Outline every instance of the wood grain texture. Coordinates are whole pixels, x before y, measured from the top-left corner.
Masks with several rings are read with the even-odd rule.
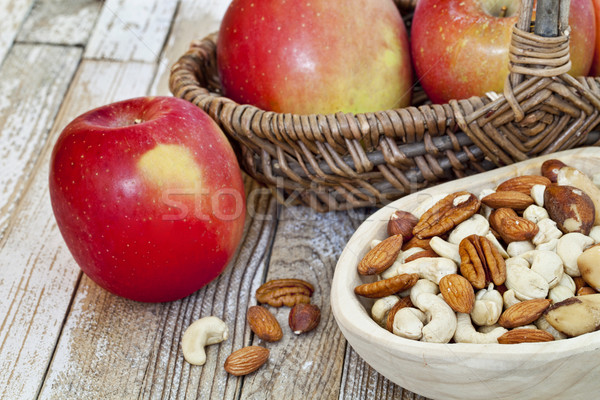
[[[404,389],[390,381],[381,375],[371,367],[354,351],[350,345],[347,345],[343,374],[340,385],[340,400],[368,399],[387,400],[397,399],[408,400],[429,400],[426,398]]]
[[[19,30],[31,8],[35,0],[21,0],[17,1],[11,0],[0,0],[0,9],[2,13],[0,20],[0,63],[4,60],[6,56],[13,44],[15,38]]]
[[[85,58],[130,61],[156,62],[163,48],[177,5],[177,1],[147,0],[107,0],[104,4],[100,15],[86,48]]]
[[[273,343],[265,343],[255,337],[252,344],[265,346],[270,349],[271,353],[268,363],[256,372],[243,378],[242,398],[247,399],[275,398],[280,399],[336,399],[339,395],[339,385],[344,362],[345,342],[333,318],[329,304],[330,284],[337,258],[349,237],[364,216],[359,213],[356,219],[351,218],[349,213],[336,213],[318,214],[306,207],[290,207],[282,209],[275,239],[266,280],[285,278],[297,278],[306,280],[316,286],[311,302],[321,308],[321,322],[315,330],[298,336],[293,334],[288,324],[289,307],[276,308],[270,307],[283,329],[285,335],[281,341]]]
[[[20,198],[50,130],[65,94],[81,58],[81,49],[41,45],[26,45],[18,44],[13,47],[0,69],[0,142],[2,146],[0,150],[0,211],[0,239],[7,226],[9,218]]]
[[[209,34],[218,30],[222,18],[231,0],[181,0],[174,22],[159,63],[156,78],[150,90],[151,94],[164,95],[170,94],[168,84],[170,68],[187,50],[192,40],[197,39],[201,39]]]
[[[34,169],[35,174],[7,230],[7,236],[0,243],[0,371],[10,371],[0,374],[0,398],[13,399],[32,399],[39,390],[51,358],[80,275],[79,269],[73,260],[56,226],[52,212],[48,192],[48,169],[52,145],[62,129],[71,119],[90,108],[98,106],[110,100],[125,98],[147,86],[153,74],[153,68],[145,65],[119,65],[87,62],[79,71],[60,111],[50,136]],[[61,47],[54,47],[55,51],[66,51]]]
[[[40,398],[80,399],[85,398],[120,399],[156,399],[214,398],[237,399],[239,389],[236,378],[228,376],[223,367],[225,359],[231,352],[249,342],[250,330],[245,322],[245,313],[252,299],[252,293],[262,282],[267,254],[276,224],[275,203],[270,193],[260,190],[253,181],[246,180],[248,188],[259,192],[248,197],[249,208],[256,211],[247,219],[243,241],[233,261],[219,278],[192,295],[175,302],[159,304],[147,304],[130,301],[113,295],[100,288],[84,276],[76,295],[53,359]],[[207,315],[215,315],[223,319],[229,327],[229,339],[223,343],[207,347],[207,363],[203,366],[192,366],[183,360],[180,343],[184,330],[194,321]]]
[[[99,0],[37,0],[23,25],[17,37],[17,42],[49,43],[67,45],[85,45],[89,37],[101,10],[102,4]]]

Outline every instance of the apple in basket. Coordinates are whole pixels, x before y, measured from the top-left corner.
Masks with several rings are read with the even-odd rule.
[[[99,285],[116,294],[130,299],[147,302],[171,301],[187,296],[212,280],[221,273],[234,253],[242,235],[245,216],[245,193],[240,170],[232,148],[221,130],[207,114],[187,101],[170,97],[142,97],[107,105],[90,111],[76,118],[63,130],[54,147],[50,166],[49,187],[52,206],[59,229],[75,260],[86,274]]]
[[[219,31],[217,47],[217,63],[224,94],[238,103],[254,105],[265,110],[301,114],[347,112],[370,112],[410,105],[412,74],[407,34],[401,15],[392,0],[321,0],[299,1],[269,0],[233,0],[224,17]]]
[[[517,23],[520,0],[466,0],[460,1],[438,0],[418,0],[412,22],[411,39],[411,49],[416,74],[429,98],[435,103],[445,103],[452,99],[461,99],[473,96],[481,96],[490,91],[502,92],[508,71],[508,54],[512,27]],[[570,45],[570,56],[572,63],[571,75],[577,76],[587,75],[591,65],[596,34],[593,4],[591,0],[571,0],[569,22],[571,28]]]

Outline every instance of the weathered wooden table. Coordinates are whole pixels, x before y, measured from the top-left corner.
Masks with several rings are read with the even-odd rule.
[[[0,399],[94,399],[169,398],[232,399],[264,398],[325,399],[411,399],[422,398],[393,384],[371,369],[347,344],[336,325],[329,306],[330,283],[338,255],[368,211],[319,214],[307,208],[278,206],[267,190],[246,178],[249,210],[244,238],[233,262],[217,280],[183,300],[162,304],[145,304],[126,300],[106,292],[81,273],[68,251],[55,224],[48,195],[48,165],[52,147],[59,133],[70,120],[87,110],[117,100],[151,94],[167,95],[168,68],[186,49],[191,40],[215,31],[229,1],[225,0],[0,0]],[[245,321],[247,307],[255,304],[254,291],[264,280],[288,277],[304,278],[317,287],[313,300],[322,310],[322,320],[317,330],[298,338],[286,328],[283,340],[266,346],[272,351],[267,365],[245,378],[230,377],[223,369],[224,360],[233,350],[261,341],[253,336]],[[221,317],[230,327],[230,339],[208,348],[208,363],[202,367],[192,366],[183,360],[180,343],[183,332],[192,321],[209,314]],[[282,327],[287,328],[288,309],[282,308],[275,312]]]

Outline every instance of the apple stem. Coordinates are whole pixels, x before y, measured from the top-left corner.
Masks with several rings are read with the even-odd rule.
[[[501,8],[499,17],[500,16],[502,18],[506,17],[507,9],[508,9],[506,5],[503,5]]]

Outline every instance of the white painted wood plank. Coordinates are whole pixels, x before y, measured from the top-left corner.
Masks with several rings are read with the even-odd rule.
[[[50,43],[68,45],[85,45],[90,36],[103,4],[97,0],[38,0],[25,21],[17,37],[18,42]]]
[[[73,260],[56,226],[52,212],[48,192],[48,169],[52,145],[63,127],[80,113],[108,102],[138,95],[146,90],[153,75],[153,66],[145,64],[126,64],[103,62],[86,62],[81,67],[59,113],[50,138],[36,167],[33,179],[7,230],[7,236],[0,243],[0,372],[0,399],[33,399],[40,388],[54,349],[80,274],[79,269]]]
[[[86,49],[85,58],[127,61],[136,61],[155,62],[159,57],[166,39],[177,5],[177,0],[107,0],[104,4],[100,15]]]
[[[256,289],[263,281],[265,260],[276,224],[276,209],[273,198],[268,191],[261,190],[256,183],[248,183],[249,188],[259,190],[247,200],[250,208],[259,212],[249,213],[246,224],[244,238],[233,262],[215,281],[188,297],[171,303],[147,304],[130,301],[113,295],[100,288],[84,276],[61,336],[40,399],[167,399],[238,399],[237,379],[225,373],[223,366],[226,357],[235,349],[247,344],[250,339],[250,331],[245,322],[245,313]],[[207,315],[215,315],[223,319],[229,327],[229,339],[223,343],[207,347],[207,363],[203,366],[192,366],[183,360],[180,341],[184,331],[194,320]]]
[[[1,238],[16,204],[20,198],[37,159],[54,121],[62,100],[72,79],[81,57],[81,49],[41,45],[26,45],[18,44],[13,47],[0,68],[0,172],[0,234]]]
[[[205,38],[208,34],[215,32],[219,29],[220,22],[231,0],[182,0],[176,16],[163,53],[160,60],[156,77],[150,91],[152,94],[163,95],[170,95],[168,85],[170,68],[187,50],[192,40]]]
[[[0,0],[0,9],[2,13],[0,17],[0,63],[3,61],[11,47],[16,36],[31,7],[35,0]]]

